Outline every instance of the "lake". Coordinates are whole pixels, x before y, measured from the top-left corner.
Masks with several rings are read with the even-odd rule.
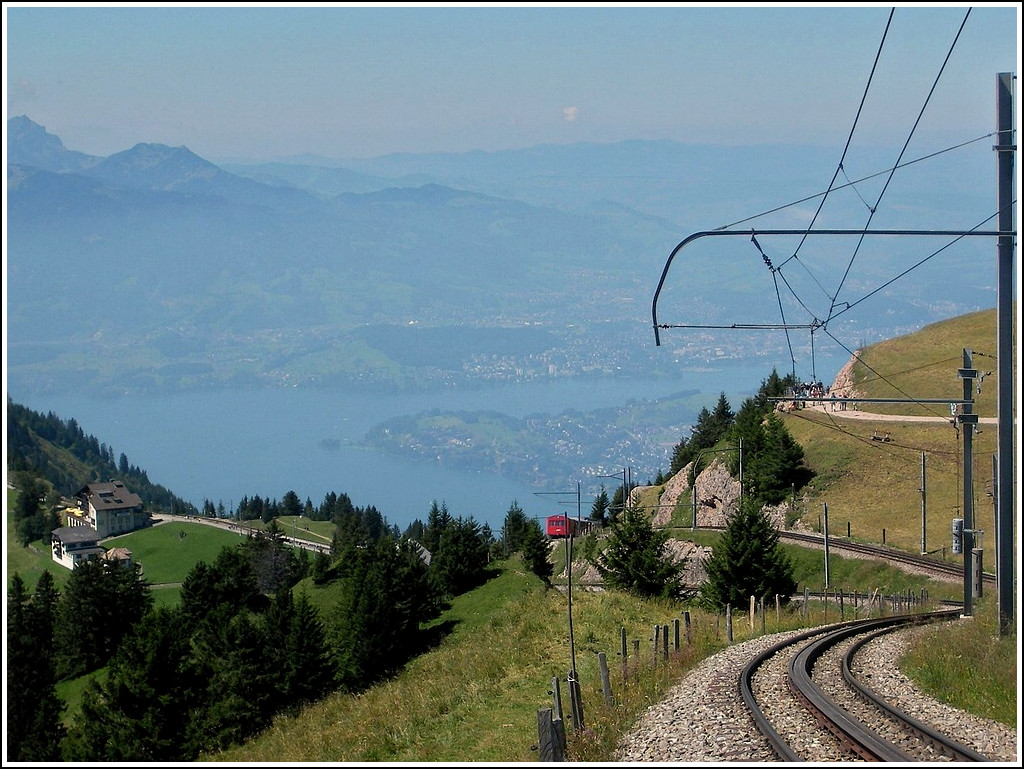
[[[518,418],[536,412],[555,414],[570,408],[581,411],[623,405],[632,400],[654,399],[697,388],[707,395],[704,404],[711,410],[723,390],[736,410],[744,396],[753,394],[766,374],[763,360],[754,364],[734,361],[711,370],[688,372],[680,380],[620,378],[593,380],[558,379],[542,382],[397,395],[380,395],[297,388],[196,392],[104,398],[72,393],[40,396],[9,391],[12,401],[42,413],[52,412],[64,420],[72,418],[88,433],[147,472],[149,479],[199,507],[207,499],[233,510],[243,496],[280,499],[289,489],[318,506],[328,492],[346,493],[357,507],[375,506],[389,522],[403,530],[417,518],[425,522],[433,501],[444,503],[453,516],[473,517],[498,532],[513,500],[530,516],[541,518],[564,511],[576,512],[576,488],[538,488],[494,474],[459,470],[432,462],[391,455],[357,446],[369,428],[387,418],[428,410],[496,410]],[[585,516],[602,483],[613,494],[616,479],[579,479],[582,511]],[[633,475],[634,483],[648,481]]]

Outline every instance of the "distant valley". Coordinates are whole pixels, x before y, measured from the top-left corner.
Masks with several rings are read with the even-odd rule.
[[[792,196],[819,189],[832,153],[822,148],[715,148],[656,142],[537,147],[529,150],[455,155],[395,156],[352,162],[318,159],[218,166],[182,148],[142,143],[104,159],[75,152],[25,115],[8,120],[8,378],[11,391],[54,392],[69,388],[100,394],[176,392],[193,389],[294,386],[399,391],[543,378],[613,376],[624,370],[665,378],[719,360],[761,358],[769,365],[809,367],[824,344],[858,345],[978,308],[994,306],[992,279],[974,247],[943,254],[833,322],[831,334],[735,333],[729,325],[779,323],[778,279],[744,237],[720,249],[695,249],[679,262],[661,317],[720,328],[667,334],[663,348],[654,347],[650,301],[668,254],[685,235],[765,210]],[[893,219],[878,224],[922,227],[981,220],[991,190],[989,169],[966,156],[956,160],[957,196],[933,191],[930,181],[910,176],[916,207],[893,207]],[[856,295],[872,292],[926,251],[895,241],[859,257],[847,285]],[[850,260],[849,239],[829,269],[841,272]],[[847,192],[838,211],[856,211],[860,204]],[[825,264],[813,279],[825,285]]]

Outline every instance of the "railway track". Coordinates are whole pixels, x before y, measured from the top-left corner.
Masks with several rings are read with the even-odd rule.
[[[963,563],[941,561],[929,555],[923,555],[902,551],[882,545],[856,542],[844,537],[830,536],[828,542],[830,551],[881,560],[907,570],[923,572],[934,578],[955,582],[963,579]],[[787,543],[823,549],[825,544],[824,535],[785,531],[779,531],[780,540]],[[984,586],[996,586],[996,575],[985,571],[982,576]],[[724,527],[704,526],[699,530],[724,531]]]
[[[780,760],[789,762],[812,761],[834,761],[841,757],[854,760],[899,762],[928,761],[984,762],[996,760],[946,734],[942,725],[929,724],[910,715],[888,701],[855,673],[854,658],[869,644],[888,633],[926,623],[958,620],[958,611],[937,611],[847,622],[794,634],[753,656],[739,674],[740,695],[760,733]]]

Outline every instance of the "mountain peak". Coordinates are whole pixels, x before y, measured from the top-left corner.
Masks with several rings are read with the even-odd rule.
[[[176,190],[198,180],[209,181],[225,173],[216,166],[200,157],[184,146],[173,147],[156,143],[138,143],[130,149],[114,154],[102,161],[90,174],[105,181],[127,187],[138,187],[157,190]]]
[[[7,137],[8,163],[34,167],[54,172],[78,171],[95,165],[99,158],[66,149],[59,137],[48,132],[45,128],[23,114],[9,119],[7,123]]]

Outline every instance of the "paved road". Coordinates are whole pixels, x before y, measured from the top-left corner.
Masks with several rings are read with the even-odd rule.
[[[195,523],[212,526],[241,534],[247,534],[250,530],[247,526],[242,526],[230,519],[219,519],[200,516],[180,516],[162,512],[152,516],[152,522],[154,526],[169,522],[180,522]],[[291,545],[314,551],[330,552],[330,542],[320,543],[314,542],[300,538],[293,538],[285,534],[282,538]]]

